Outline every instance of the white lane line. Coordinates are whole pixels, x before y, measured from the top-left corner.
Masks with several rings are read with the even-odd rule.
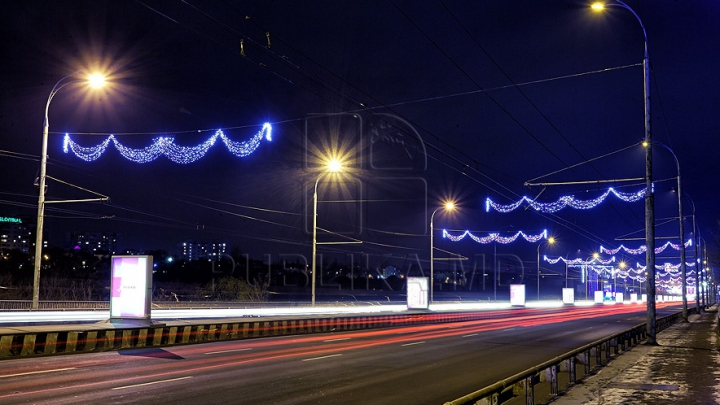
[[[311,361],[323,359],[340,356],[343,354],[331,354],[333,355],[328,355],[319,357],[303,359],[300,361]]]
[[[426,342],[424,341],[418,341],[420,342],[416,342],[404,344],[400,345],[402,346],[410,346],[414,345],[423,344]]]
[[[351,338],[347,337],[349,338],[340,338],[324,340],[323,342],[332,342],[339,341],[350,340]]]
[[[65,368],[48,370],[44,370],[28,372],[20,373],[5,375],[0,375],[0,378],[7,378],[21,376],[39,374],[50,373],[76,369],[75,367],[71,367],[69,368]]]
[[[517,328],[510,328],[506,329],[501,330],[503,331],[510,331],[515,329]]]
[[[118,390],[137,387],[146,386],[163,383],[176,381],[188,379],[193,378],[192,376],[188,376],[184,377],[181,377],[172,379],[162,380],[150,382],[124,386],[112,388],[112,390]]]
[[[208,355],[211,354],[216,354],[233,352],[246,351],[253,349],[251,348],[243,348],[239,349],[225,350],[221,351],[205,352],[204,354]]]
[[[479,333],[475,333],[473,334],[463,335],[462,337],[466,338],[467,337],[471,337],[479,335],[477,334]]]

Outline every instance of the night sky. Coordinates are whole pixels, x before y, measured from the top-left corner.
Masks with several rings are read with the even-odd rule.
[[[642,178],[644,174],[643,43],[642,29],[631,13],[616,6],[599,15],[590,10],[588,1],[287,1],[46,1],[0,2],[0,216],[35,217],[44,106],[55,82],[79,69],[106,72],[111,83],[95,93],[76,83],[59,91],[49,108],[48,175],[112,198],[110,203],[61,204],[47,208],[46,230],[53,244],[62,244],[67,231],[121,232],[125,248],[170,250],[183,239],[225,242],[260,259],[265,254],[309,255],[312,238],[312,188],[319,175],[319,241],[364,241],[360,244],[321,245],[324,254],[368,253],[373,264],[390,255],[428,260],[430,214],[446,199],[456,200],[459,211],[435,213],[435,246],[465,255],[490,254],[494,247],[466,240],[454,243],[442,238],[439,229],[471,230],[480,237],[492,232],[537,234],[546,228],[559,243],[541,248],[548,256],[587,257],[601,247],[640,246],[644,235],[644,202],[626,203],[611,196],[594,210],[566,209],[550,216],[522,208],[511,213],[485,212],[485,198],[507,205],[525,195],[547,203],[569,194],[583,200],[596,198],[611,186],[626,193],[643,189],[643,180],[593,184],[526,187],[525,182],[572,182]],[[694,201],[700,233],[713,249],[718,226],[718,131],[720,43],[720,3],[710,0],[627,0],[646,26],[652,70],[652,128],[654,141],[669,146],[680,161],[683,191]],[[123,145],[142,149],[161,136],[173,136],[177,145],[195,146],[220,129],[233,141],[247,141],[267,122],[273,125],[272,142],[263,140],[253,155],[236,157],[219,141],[197,162],[181,166],[163,157],[143,165],[125,160],[112,145],[96,162],[86,162],[62,151],[64,133],[84,147],[97,145],[113,133]],[[678,242],[676,167],[672,156],[663,146],[654,146],[657,235]],[[49,179],[48,199],[89,198],[89,194]],[[534,264],[537,244],[517,242],[496,247]],[[322,175],[322,156],[344,156],[346,170],[340,175]],[[692,204],[685,198],[686,238],[692,238]],[[679,262],[676,250],[656,260]],[[626,259],[644,263],[644,255]]]

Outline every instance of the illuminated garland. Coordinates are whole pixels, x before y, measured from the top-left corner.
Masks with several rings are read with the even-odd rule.
[[[571,266],[580,265],[585,265],[598,264],[607,265],[616,261],[614,256],[609,259],[604,261],[598,258],[593,258],[587,262],[581,258],[574,259],[570,260],[566,259],[563,257],[559,257],[555,259],[551,259],[546,256],[542,256],[544,260],[551,264],[555,264],[562,260],[566,264]]]
[[[569,265],[569,267],[581,267],[591,270],[599,276],[603,273],[609,273],[612,277],[613,273],[617,278],[630,279],[635,281],[644,282],[648,279],[644,277],[645,271],[645,267],[641,266],[637,269],[630,268],[624,269],[614,268],[610,268],[607,266],[602,266],[596,265],[592,266],[576,265]],[[680,284],[682,280],[682,276],[670,271],[668,272],[657,272],[655,276],[657,285],[664,287]],[[687,285],[691,287],[695,286],[695,279],[691,277],[687,277]],[[584,282],[585,275],[583,271],[582,276]],[[695,272],[688,272],[688,276]],[[668,280],[661,279],[666,276]]]
[[[666,264],[660,265],[655,265],[655,268],[661,270],[672,271],[670,270],[675,271],[679,269],[681,265],[680,263],[676,264],[664,263]],[[686,262],[686,267],[695,267],[695,263]],[[645,269],[646,269],[646,266],[638,266],[638,268]]]
[[[452,235],[447,230],[443,230],[443,238],[449,239],[454,242],[457,242],[463,239],[467,236],[476,242],[482,244],[488,244],[492,242],[497,242],[503,244],[508,244],[513,242],[520,237],[531,243],[536,242],[547,237],[547,230],[545,230],[541,233],[537,235],[528,235],[521,231],[519,231],[515,234],[513,236],[507,237],[500,236],[499,233],[491,233],[487,236],[483,237],[479,237],[466,230],[461,235]]]
[[[244,157],[250,155],[258,148],[263,137],[268,141],[272,140],[271,134],[272,128],[269,123],[265,123],[260,131],[250,139],[244,142],[231,141],[221,130],[217,130],[214,134],[204,142],[196,146],[188,147],[176,145],[173,137],[157,137],[152,144],[144,148],[136,149],[122,145],[115,136],[111,135],[101,143],[93,147],[83,147],[72,140],[67,133],[64,138],[63,152],[67,154],[70,150],[78,157],[89,162],[97,160],[106,150],[111,141],[120,154],[127,159],[137,163],[148,163],[163,155],[175,163],[186,164],[194,162],[205,156],[210,147],[214,145],[218,137],[222,140],[230,152],[237,157]]]
[[[525,196],[520,200],[512,204],[504,205],[493,202],[490,198],[486,198],[486,212],[489,212],[491,208],[499,212],[507,213],[515,210],[525,203],[535,210],[544,213],[554,213],[568,207],[584,210],[594,208],[605,200],[611,193],[620,199],[626,202],[633,202],[641,200],[645,197],[645,188],[635,193],[625,193],[619,192],[610,187],[607,191],[597,198],[589,200],[579,200],[572,196],[564,196],[552,203],[538,203]]]
[[[625,247],[622,245],[615,249],[608,249],[601,246],[599,252],[609,254],[615,255],[621,249],[630,254],[634,255],[638,255],[644,253],[647,249],[645,245],[643,245],[636,249],[632,249]],[[680,244],[675,244],[671,242],[666,242],[663,246],[657,247],[654,250],[656,254],[662,253],[666,249],[669,247],[679,251],[681,248]],[[692,246],[692,239],[686,240],[685,246],[686,248]]]

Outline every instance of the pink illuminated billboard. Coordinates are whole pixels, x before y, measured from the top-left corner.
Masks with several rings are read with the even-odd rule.
[[[110,319],[150,319],[152,279],[152,256],[113,256],[111,260],[111,278]]]

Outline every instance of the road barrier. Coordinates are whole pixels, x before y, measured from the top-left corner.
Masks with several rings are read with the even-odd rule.
[[[90,352],[135,348],[167,346],[225,340],[235,340],[261,337],[356,330],[418,324],[454,322],[493,318],[509,315],[507,311],[490,312],[440,313],[424,313],[385,315],[339,316],[321,316],[306,318],[265,319],[257,318],[219,322],[204,321],[195,323],[188,321],[171,325],[122,326],[122,324],[102,323],[87,325],[62,325],[6,328],[13,333],[0,333],[0,359],[10,358]]]
[[[152,309],[195,309],[220,308],[235,309],[264,308],[268,306],[269,302],[254,301],[248,302],[232,301],[152,301]],[[45,311],[50,310],[109,310],[110,306],[109,301],[39,301],[37,310]],[[317,307],[331,306],[352,307],[359,306],[402,305],[406,304],[406,301],[339,301],[316,303]],[[0,311],[32,310],[32,300],[0,300]],[[309,302],[295,302],[280,301],[269,303],[274,307],[309,307],[313,305]]]
[[[524,395],[526,405],[538,403],[548,403],[555,397],[608,363],[614,357],[618,356],[647,339],[646,323],[585,345],[481,389],[449,402],[444,405],[497,405]],[[682,317],[682,313],[677,313],[669,316],[657,319],[656,324],[657,333],[667,328],[676,322]],[[696,309],[692,308],[687,312],[694,313]]]

